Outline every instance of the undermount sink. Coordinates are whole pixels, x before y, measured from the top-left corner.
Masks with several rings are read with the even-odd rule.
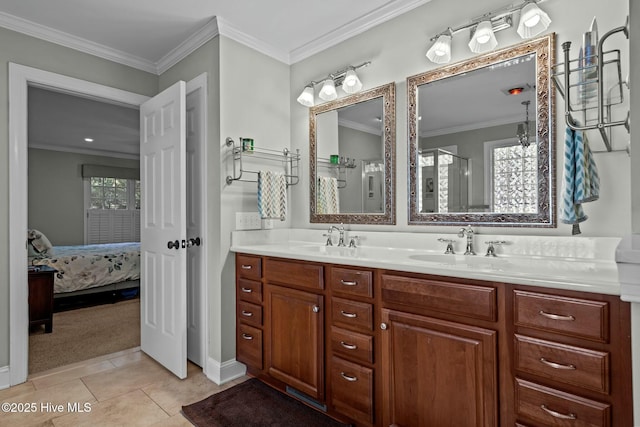
[[[434,263],[439,265],[462,266],[470,268],[486,268],[494,270],[509,264],[507,260],[495,257],[487,257],[479,255],[474,256],[472,255],[445,254],[419,254],[415,255],[410,255],[409,258],[416,261]]]

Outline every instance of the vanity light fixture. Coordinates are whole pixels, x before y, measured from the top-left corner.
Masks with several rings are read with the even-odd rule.
[[[517,32],[523,39],[533,37],[541,33],[547,29],[551,22],[551,20],[546,12],[540,9],[534,1],[530,1],[525,4],[520,13],[520,19]]]
[[[427,58],[433,62],[438,64],[450,62],[451,58],[451,40],[452,38],[450,34],[441,34],[436,37],[436,41],[426,53]]]
[[[468,45],[471,51],[475,53],[483,53],[494,49],[498,45],[490,19],[479,23],[472,32],[472,35]]]
[[[320,98],[326,101],[331,101],[337,99],[337,92],[335,87],[335,83],[333,79],[325,80],[321,89],[319,93]]]
[[[514,13],[520,13],[517,33],[524,39],[536,36],[546,30],[552,21],[547,14],[537,4],[546,0],[527,0],[516,6],[511,5],[484,15],[456,28],[448,28],[430,39],[433,44],[428,50],[426,55],[429,60],[437,64],[449,63],[451,59],[451,39],[453,35],[467,29],[471,30],[471,36],[468,46],[473,53],[483,53],[495,49],[498,44],[494,33],[511,27]]]
[[[304,89],[297,99],[299,103],[307,107],[311,107],[315,105],[314,90],[316,85],[323,84],[318,95],[321,100],[330,101],[337,99],[337,92],[336,87],[341,86],[343,91],[348,94],[358,93],[362,89],[363,85],[356,72],[357,69],[370,65],[370,61],[357,65],[350,65],[342,69],[330,74],[325,78],[316,81],[312,81],[306,85]]]

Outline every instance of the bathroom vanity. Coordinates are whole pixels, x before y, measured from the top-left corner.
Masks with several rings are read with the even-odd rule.
[[[236,238],[237,359],[247,365],[247,372],[342,421],[365,426],[429,426],[444,425],[467,426],[633,426],[631,370],[630,305],[621,301],[614,284],[608,282],[610,264],[571,258],[534,261],[529,257],[468,257],[411,249],[418,237],[405,236],[403,249],[386,247],[342,248],[288,241],[249,245]],[[541,265],[572,270],[573,283],[558,274],[553,281]],[[368,238],[375,244],[374,233]]]

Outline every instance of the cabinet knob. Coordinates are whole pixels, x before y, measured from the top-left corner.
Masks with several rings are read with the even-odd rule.
[[[314,313],[318,313],[320,311],[320,307],[316,305],[317,306],[314,306],[312,310],[313,310]]]
[[[388,327],[389,326],[385,323],[381,323],[380,326],[380,327],[382,330],[386,330]]]

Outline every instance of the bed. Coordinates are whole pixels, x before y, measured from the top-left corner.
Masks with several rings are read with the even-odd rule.
[[[54,277],[54,297],[77,295],[84,293],[90,293],[133,288],[139,287],[140,271],[140,242],[129,242],[127,243],[119,243],[73,246],[50,246],[45,249],[37,250],[29,258],[31,265],[46,265],[58,270]],[[29,242],[33,245],[34,239],[30,238]]]

